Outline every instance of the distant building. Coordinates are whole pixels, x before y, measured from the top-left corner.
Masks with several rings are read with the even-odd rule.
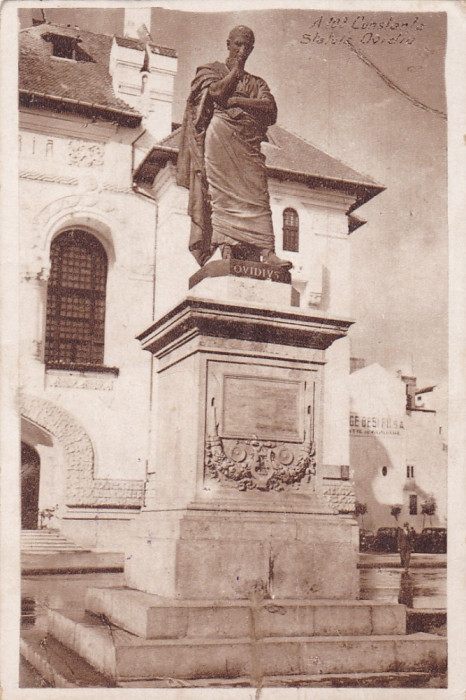
[[[438,411],[434,409],[436,386],[417,390],[415,377],[393,374],[376,363],[355,370],[350,376],[350,415],[349,422],[350,444],[350,462],[355,484],[356,500],[367,505],[367,512],[364,516],[364,526],[369,529],[397,524],[390,513],[392,506],[401,506],[401,511],[397,521],[401,524],[407,522],[418,531],[424,526],[446,525],[447,509],[446,497],[447,487],[447,448],[440,401]],[[437,503],[434,517],[422,516],[422,505],[433,500]],[[442,387],[438,387],[437,395],[442,398]],[[428,395],[431,407],[426,406]]]
[[[153,44],[147,31],[148,13],[144,9],[146,28],[135,10],[126,11],[125,37],[118,37],[42,22],[20,32],[19,109],[21,316],[21,380],[23,528],[51,525],[83,545],[121,549],[128,522],[143,506],[151,436],[150,410],[157,395],[151,355],[143,351],[135,337],[188,292],[188,277],[198,268],[188,250],[190,221],[187,212],[188,191],[176,186],[174,174],[179,132],[172,132],[172,106],[178,58],[175,50]],[[363,223],[353,212],[383,188],[279,126],[270,129],[268,143],[264,143],[278,255],[286,254],[294,263],[293,282],[302,309],[339,316],[349,317],[349,234]],[[342,511],[351,511],[355,496],[349,480],[349,442],[346,430],[349,345],[345,338],[328,349],[322,398],[327,426],[337,426],[323,435],[320,458],[330,500]]]

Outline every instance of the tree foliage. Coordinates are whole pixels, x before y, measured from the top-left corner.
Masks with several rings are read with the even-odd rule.
[[[436,501],[434,497],[431,497],[425,500],[421,505],[421,512],[423,516],[423,529],[425,524],[425,518],[427,515],[432,526],[432,518],[435,514],[437,509],[437,505]]]
[[[398,505],[394,505],[393,507],[392,505],[390,512],[391,516],[395,518],[396,521],[398,521],[398,517],[400,514],[402,510],[402,507]]]
[[[355,506],[355,515],[357,516],[361,515],[362,516],[366,514],[367,512],[367,505],[358,501],[356,501]]]
[[[430,498],[423,502],[421,506],[421,513],[430,517],[431,517],[436,514],[435,513],[437,508],[437,506],[436,502],[434,498]]]

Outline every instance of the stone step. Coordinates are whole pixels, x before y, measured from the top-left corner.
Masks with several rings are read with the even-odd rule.
[[[26,538],[31,537],[31,538],[50,537],[65,537],[59,530],[55,530],[43,528],[44,529],[32,529],[28,530],[23,528],[20,533],[22,538]]]
[[[87,552],[91,551],[71,542],[60,542],[52,541],[50,542],[21,542],[21,551],[35,551],[46,552],[57,549],[72,552]]]
[[[64,646],[50,635],[46,635],[40,630],[32,629],[30,630],[23,630],[20,642],[20,654],[39,674],[42,679],[50,686],[64,688],[87,687],[111,687],[115,685],[113,681],[99,673],[96,669],[71,650]]]
[[[438,674],[434,678],[430,672],[400,672],[362,673],[326,674],[300,675],[266,676],[260,679],[260,688],[303,688],[307,687],[320,688],[419,688],[428,687],[442,688],[446,687],[446,674]],[[217,687],[224,688],[251,687],[253,684],[250,678],[243,677],[232,679],[209,678],[201,679],[173,679],[126,681],[118,681],[117,686],[124,688],[202,688],[209,689]],[[432,685],[434,679],[436,685]]]
[[[21,552],[21,570],[23,575],[34,575],[52,573],[67,573],[71,572],[80,573],[99,571],[114,572],[122,572],[124,564],[124,554],[116,552],[99,552],[82,550],[78,551],[54,551],[50,550],[42,554],[31,552]]]
[[[66,539],[63,537],[21,537],[21,544],[27,545],[31,547],[41,547],[52,544],[59,545],[67,545],[75,548],[76,549],[84,549],[81,545]]]
[[[446,668],[446,638],[422,633],[410,635],[380,635],[250,638],[204,638],[149,640],[140,638],[90,615],[50,610],[48,614],[49,632],[60,642],[71,649],[90,663],[100,672],[121,682],[145,680],[212,678],[234,678],[248,677],[254,682],[266,676],[303,675],[409,671],[440,672]]]
[[[50,636],[36,630],[22,631],[20,646],[21,655],[34,670],[29,672],[20,671],[20,687],[35,687],[42,688],[46,686],[58,688],[108,687],[141,688],[194,687],[198,688],[229,687],[251,687],[251,678],[239,677],[234,679],[214,678],[203,678],[187,680],[163,679],[128,681],[114,681],[99,673],[75,653]],[[361,673],[267,676],[261,679],[261,687],[353,687],[364,688],[401,687],[420,688],[432,682],[432,674],[428,672],[401,672]]]
[[[191,600],[183,601],[172,600],[126,587],[116,588],[87,588],[85,608],[96,615],[103,615],[115,625],[141,637],[149,639],[190,638],[195,637],[232,638],[249,636],[252,624],[260,637],[287,636],[313,636],[406,634],[406,608],[401,605],[378,601],[366,601],[346,600],[341,601],[317,600],[300,601],[290,600],[263,600],[254,607],[248,600],[238,600],[223,602]]]
[[[22,548],[22,553],[33,554],[47,554],[53,552],[59,551],[68,552],[78,552],[91,551],[80,548],[71,546],[65,543],[52,543],[49,547],[45,544],[30,546],[26,548]]]
[[[58,551],[63,552],[88,552],[90,550],[62,536],[58,531],[45,530],[21,530],[20,545],[22,554],[36,554],[40,555]]]

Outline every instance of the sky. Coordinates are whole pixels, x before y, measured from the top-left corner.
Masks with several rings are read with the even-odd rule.
[[[247,70],[266,79],[278,104],[278,123],[387,188],[355,213],[367,223],[351,235],[352,289],[352,317],[357,321],[350,331],[352,355],[418,376],[419,385],[435,384],[446,380],[448,339],[447,316],[448,288],[447,211],[447,131],[444,76],[446,21],[445,13],[405,12],[355,12],[287,9],[206,13],[152,8],[150,32],[154,42],[178,51],[178,67],[173,108],[173,121],[180,123],[189,86],[197,65],[226,58],[226,37],[233,26],[241,23],[252,27],[256,37],[255,48],[248,61]],[[123,9],[45,9],[47,20],[97,32],[123,34]],[[40,10],[20,10],[21,27],[29,26]],[[352,43],[354,51],[344,42],[347,37]]]

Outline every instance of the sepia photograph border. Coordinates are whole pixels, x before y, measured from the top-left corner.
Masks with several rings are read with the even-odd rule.
[[[18,170],[18,75],[17,10],[39,6],[38,0],[5,0],[1,6],[1,50],[0,73],[1,99],[1,146],[0,343],[1,396],[0,401],[0,468],[1,472],[0,559],[0,696],[6,700],[57,699],[89,700],[94,697],[104,700],[118,698],[184,700],[287,700],[313,698],[352,700],[358,698],[376,699],[461,698],[466,693],[466,665],[464,661],[466,618],[466,476],[465,471],[466,435],[466,207],[466,3],[462,0],[317,0],[262,2],[258,0],[225,0],[211,1],[167,0],[137,5],[204,12],[277,9],[330,10],[337,12],[372,11],[406,13],[441,12],[447,15],[446,85],[448,121],[448,212],[449,270],[448,369],[449,381],[448,428],[448,555],[447,600],[448,626],[448,689],[379,688],[204,688],[116,689],[76,688],[71,690],[59,688],[32,689],[19,687],[20,589],[20,486],[19,479],[20,443],[18,398],[19,376],[18,359],[20,351],[18,220],[18,190],[15,175]],[[45,9],[72,6],[78,8],[122,8],[135,3],[116,0],[110,2],[67,0],[56,2],[45,0],[39,4]]]

